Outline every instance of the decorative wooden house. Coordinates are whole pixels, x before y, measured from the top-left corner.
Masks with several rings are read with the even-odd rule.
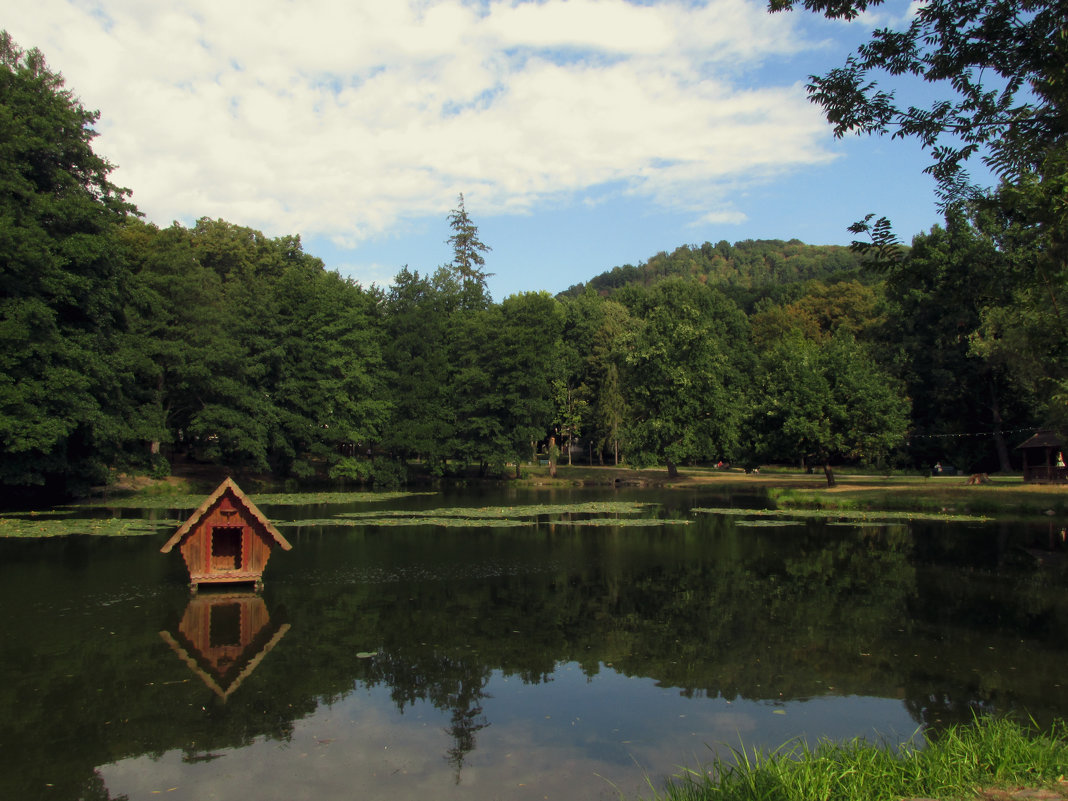
[[[224,584],[253,583],[258,587],[262,587],[262,574],[272,551],[276,546],[289,551],[292,546],[245,495],[231,478],[227,478],[174,534],[160,550],[167,554],[177,545],[189,571],[194,592],[202,584]]]
[[[288,623],[272,623],[263,598],[257,593],[205,593],[191,599],[176,631],[161,630],[160,636],[203,682],[225,702],[291,628]]]
[[[1038,432],[1016,448],[1022,452],[1023,472],[1024,482],[1039,483],[1068,483],[1068,468],[1065,464],[1064,453],[1065,446],[1064,439],[1052,431],[1047,430]]]

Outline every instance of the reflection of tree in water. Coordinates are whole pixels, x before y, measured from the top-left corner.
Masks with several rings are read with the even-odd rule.
[[[465,757],[476,748],[476,733],[490,725],[482,710],[481,700],[488,696],[483,692],[488,680],[488,674],[478,678],[477,685],[473,682],[462,681],[457,693],[449,699],[452,710],[450,726],[447,730],[455,743],[447,752],[447,760],[455,768],[455,783],[459,785]]]
[[[389,686],[392,699],[402,714],[406,708],[422,701],[430,702],[435,708],[450,713],[450,724],[445,730],[454,741],[445,754],[446,760],[455,768],[455,782],[459,784],[466,757],[477,748],[477,733],[490,725],[483,712],[482,701],[490,696],[484,692],[491,675],[491,669],[475,656],[447,654],[430,647],[402,646],[395,650],[380,652],[369,666],[368,683],[383,683]]]
[[[1062,632],[1068,627],[1068,596],[1062,591],[1068,574],[1066,560],[1035,557],[1035,540],[1048,543],[1048,528],[1018,524],[985,527],[983,537],[973,529],[958,527],[948,531],[920,527],[915,538],[915,592],[908,602],[907,623],[886,641],[885,650],[891,658],[888,667],[899,676],[906,709],[918,724],[936,733],[953,724],[970,724],[977,716],[996,715],[1046,725],[1061,717],[1068,703],[1068,683],[1062,682],[1061,668],[1068,656]]]

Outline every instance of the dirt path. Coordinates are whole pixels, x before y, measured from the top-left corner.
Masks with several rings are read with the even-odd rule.
[[[1068,781],[1060,779],[1055,787],[1051,788],[1013,788],[1001,789],[993,788],[981,789],[975,797],[981,801],[1065,801],[1068,797]],[[929,798],[910,798],[903,801],[940,801],[939,799]]]

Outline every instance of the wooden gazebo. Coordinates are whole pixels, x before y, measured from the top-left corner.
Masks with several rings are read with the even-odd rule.
[[[1068,483],[1068,469],[1065,465],[1063,452],[1065,448],[1064,439],[1055,432],[1048,430],[1038,432],[1017,447],[1022,453],[1024,481],[1034,483]]]
[[[292,546],[231,479],[227,478],[171,537],[160,550],[165,554],[178,546],[189,571],[191,584],[195,592],[201,584],[254,584],[262,587],[262,575],[271,552],[276,546],[289,551]]]

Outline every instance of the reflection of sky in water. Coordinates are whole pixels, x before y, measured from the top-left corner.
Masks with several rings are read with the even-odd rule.
[[[780,705],[731,699],[687,698],[648,679],[624,677],[607,668],[591,678],[571,663],[558,666],[548,683],[532,684],[494,672],[481,705],[488,726],[477,732],[477,748],[466,756],[459,782],[445,754],[455,743],[448,733],[449,715],[421,701],[398,713],[387,688],[357,689],[335,704],[320,706],[312,716],[296,721],[290,742],[259,739],[246,748],[219,750],[216,758],[183,764],[181,752],[171,751],[156,760],[145,756],[103,766],[99,769],[112,796],[127,795],[132,801],[162,796],[173,799],[231,799],[252,793],[259,799],[441,799],[615,799],[648,791],[647,775],[658,783],[664,772],[702,764],[717,747],[721,756],[740,745],[774,748],[794,738],[813,735],[837,739],[884,734],[893,743],[913,737],[916,726],[900,700],[828,696]]]

